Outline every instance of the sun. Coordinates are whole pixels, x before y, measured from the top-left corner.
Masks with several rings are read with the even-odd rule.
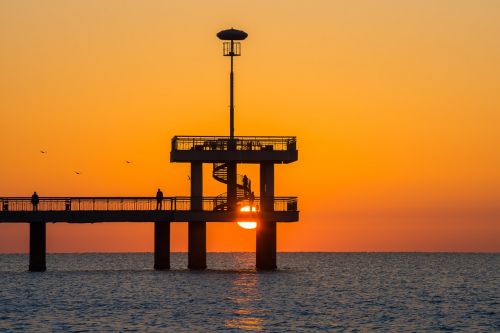
[[[257,222],[245,222],[241,221],[236,223],[241,227],[245,229],[255,229],[257,225]],[[241,212],[250,212],[250,206],[245,206],[240,209]],[[256,207],[252,207],[251,211],[254,212],[256,211]]]

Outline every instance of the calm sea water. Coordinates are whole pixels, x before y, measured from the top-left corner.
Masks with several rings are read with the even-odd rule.
[[[458,331],[469,332],[500,332],[500,254],[429,254],[285,253],[278,255],[280,269],[275,272],[257,272],[253,270],[254,253],[212,253],[208,255],[208,264],[212,269],[205,272],[191,272],[185,269],[188,256],[180,253],[172,255],[172,271],[158,272],[151,269],[153,262],[152,254],[48,254],[47,259],[48,272],[42,273],[26,273],[28,259],[26,255],[0,255],[0,331],[39,332],[131,332],[256,331],[273,332],[294,331],[369,332],[373,331],[414,332]]]

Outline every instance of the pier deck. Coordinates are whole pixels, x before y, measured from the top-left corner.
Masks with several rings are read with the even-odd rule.
[[[202,162],[206,163],[227,162],[258,164],[267,162],[288,164],[298,160],[298,153],[296,145],[296,137],[292,136],[240,136],[232,138],[225,136],[174,136],[172,139],[172,147],[170,155],[171,162]]]
[[[30,197],[5,197],[0,199],[0,223],[53,222],[84,223],[109,222],[183,222],[192,221],[215,222],[234,222],[240,220],[258,220],[263,219],[268,221],[285,222],[298,222],[297,197],[274,197],[274,211],[243,212],[214,210],[218,205],[219,197],[203,197],[201,210],[191,209],[191,197],[164,197],[161,208],[157,210],[157,203],[155,198],[147,197],[41,197],[38,210],[34,212]],[[253,206],[260,207],[260,198],[256,197]],[[241,207],[249,204],[242,202]]]

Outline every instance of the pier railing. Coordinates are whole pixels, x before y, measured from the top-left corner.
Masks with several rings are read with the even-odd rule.
[[[292,151],[296,150],[296,137],[292,136],[239,136],[232,139],[230,137],[208,136],[174,136],[172,139],[172,149],[177,151],[196,150],[221,151],[232,150],[240,150],[244,151],[261,150],[284,151]]]
[[[191,211],[191,197],[178,197],[165,197],[162,201],[161,207],[157,206],[157,199],[153,197],[39,197],[39,203],[36,208],[39,211],[142,211],[155,210],[172,211]],[[35,207],[31,202],[31,197],[4,197],[0,199],[0,211],[33,211]],[[274,211],[297,211],[297,197],[274,197]],[[214,211],[220,202],[220,197],[202,197],[202,211]],[[258,212],[260,209],[260,198],[256,197],[251,204],[248,200],[240,202],[241,207],[252,205]]]

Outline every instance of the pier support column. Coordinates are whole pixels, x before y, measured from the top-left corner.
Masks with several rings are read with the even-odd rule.
[[[42,272],[46,270],[46,222],[31,222],[30,225],[30,243],[29,266],[29,271],[36,272]]]
[[[276,222],[262,219],[257,223],[256,236],[256,265],[257,269],[266,270],[272,270],[277,268],[276,261]],[[261,200],[260,205],[263,212],[274,211],[274,164],[271,162],[260,163],[260,192]]]
[[[202,221],[190,221],[188,224],[188,268],[194,270],[202,270],[206,269],[206,222]],[[202,162],[191,162],[191,210],[202,210],[203,206],[202,198],[203,194]]]
[[[166,270],[170,269],[170,222],[154,222],[154,270]]]
[[[189,222],[188,227],[188,268],[192,270],[203,270],[207,268],[206,261],[206,222]]]
[[[237,205],[237,165],[238,164],[230,162],[232,163],[226,163],[227,165],[227,195],[228,211],[233,211],[236,209]]]

